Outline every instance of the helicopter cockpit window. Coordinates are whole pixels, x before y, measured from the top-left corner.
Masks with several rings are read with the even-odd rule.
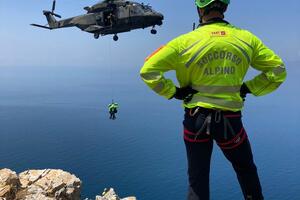
[[[136,15],[144,14],[142,13],[144,12],[141,5],[136,3],[135,3],[133,4],[132,5],[132,9],[130,10],[131,14]]]
[[[152,7],[149,5],[145,5],[143,2],[141,5],[142,9],[146,12],[151,12],[152,11]]]
[[[151,6],[147,5],[142,5],[142,9],[143,7],[144,11],[148,12],[151,12],[152,10]]]

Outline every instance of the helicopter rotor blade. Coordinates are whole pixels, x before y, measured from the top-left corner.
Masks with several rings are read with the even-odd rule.
[[[53,15],[59,18],[62,18],[61,15],[55,14],[57,13],[52,13]]]
[[[56,6],[56,0],[53,0],[52,10],[52,14],[55,10]]]

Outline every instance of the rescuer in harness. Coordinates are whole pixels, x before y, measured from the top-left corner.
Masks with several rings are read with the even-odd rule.
[[[118,107],[119,107],[117,103],[111,102],[113,103],[109,104],[108,109],[109,107],[110,119],[115,120],[116,118],[116,114],[118,111]]]
[[[231,163],[236,173],[245,200],[263,200],[262,190],[249,141],[241,120],[241,113],[247,93],[251,93],[255,96],[262,96],[275,91],[286,78],[286,72],[283,61],[270,49],[263,44],[261,40],[248,31],[237,28],[224,20],[224,14],[231,0],[195,0],[200,18],[200,27],[194,31],[180,36],[176,38],[157,50],[147,58],[140,72],[142,78],[147,85],[158,94],[168,99],[175,99],[182,100],[185,108],[184,129],[183,135],[187,152],[189,184],[188,200],[209,200],[209,181],[210,163],[214,139],[227,158]],[[243,80],[250,66],[262,73],[247,82]],[[164,73],[171,70],[175,70],[180,87],[176,87],[171,79],[165,79]]]

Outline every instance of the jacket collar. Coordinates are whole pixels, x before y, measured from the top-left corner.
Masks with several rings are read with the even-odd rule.
[[[203,23],[201,23],[200,22],[199,27],[203,27],[203,26],[212,24],[217,23],[221,23],[230,24],[230,23],[221,18],[213,18],[207,22]]]

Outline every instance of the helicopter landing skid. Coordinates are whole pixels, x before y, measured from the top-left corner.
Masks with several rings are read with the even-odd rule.
[[[156,31],[155,26],[153,26],[151,30],[151,34],[155,34],[153,35],[157,34],[157,29]]]
[[[94,37],[95,39],[99,39],[100,35],[99,33],[94,33]]]
[[[116,33],[113,37],[114,42],[115,41],[119,41],[117,40],[119,39]]]

